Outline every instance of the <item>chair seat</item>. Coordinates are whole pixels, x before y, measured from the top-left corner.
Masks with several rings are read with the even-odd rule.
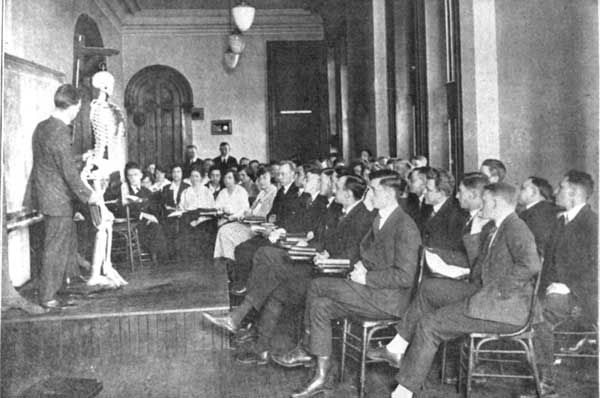
[[[359,324],[364,328],[383,327],[391,326],[401,321],[397,318],[392,318],[380,320],[363,318],[351,318],[351,321],[355,322]]]
[[[531,329],[516,335],[512,334],[485,333],[470,333],[469,336],[476,339],[494,339],[498,340],[505,339],[522,339],[526,338],[533,337],[534,331]]]

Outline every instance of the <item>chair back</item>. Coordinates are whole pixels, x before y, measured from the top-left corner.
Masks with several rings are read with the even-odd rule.
[[[530,301],[530,307],[528,317],[526,322],[523,327],[516,331],[511,333],[505,334],[501,334],[502,337],[512,337],[517,336],[526,332],[530,330],[533,323],[536,312],[536,302],[539,289],[541,281],[541,270],[532,277],[534,284]]]
[[[411,296],[411,302],[417,296],[418,290],[423,279],[423,274],[426,263],[425,256],[425,247],[421,245],[419,249],[417,268],[415,275],[415,279]]]

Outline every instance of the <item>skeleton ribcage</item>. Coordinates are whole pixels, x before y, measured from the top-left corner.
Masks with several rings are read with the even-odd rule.
[[[94,155],[95,161],[99,166],[103,163],[111,169],[110,171],[120,169],[121,165],[119,164],[122,160],[119,155],[122,151],[122,138],[124,135],[124,126],[122,114],[118,107],[111,103],[94,100],[91,104],[90,117],[91,125],[94,138]]]

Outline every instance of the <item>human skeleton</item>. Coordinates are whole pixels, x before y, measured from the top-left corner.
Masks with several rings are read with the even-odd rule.
[[[95,74],[92,79],[92,85],[100,91],[98,97],[91,102],[90,119],[95,143],[90,157],[86,160],[86,164],[82,172],[82,178],[86,184],[89,179],[93,182],[90,188],[102,195],[106,189],[108,177],[111,173],[122,169],[124,158],[123,140],[125,136],[124,116],[120,109],[114,104],[108,102],[108,97],[112,94],[114,86],[114,79],[112,75],[104,70]],[[91,206],[92,218],[97,231],[95,239],[91,278],[87,281],[88,285],[105,285],[113,287],[118,287],[128,284],[113,267],[111,261],[112,231],[114,216],[102,202],[101,204]]]

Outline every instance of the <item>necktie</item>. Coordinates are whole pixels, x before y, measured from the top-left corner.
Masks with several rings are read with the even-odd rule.
[[[564,226],[568,224],[569,221],[566,214],[562,215],[559,219],[560,221],[560,225]]]
[[[373,230],[376,232],[378,232],[380,228],[381,216],[378,214],[377,214],[374,220],[373,225]]]
[[[484,243],[483,250],[485,250],[486,256],[489,254],[489,251],[492,243],[497,231],[497,226],[496,228],[495,224],[491,224],[491,225],[488,230],[488,235],[487,233],[485,241]]]

